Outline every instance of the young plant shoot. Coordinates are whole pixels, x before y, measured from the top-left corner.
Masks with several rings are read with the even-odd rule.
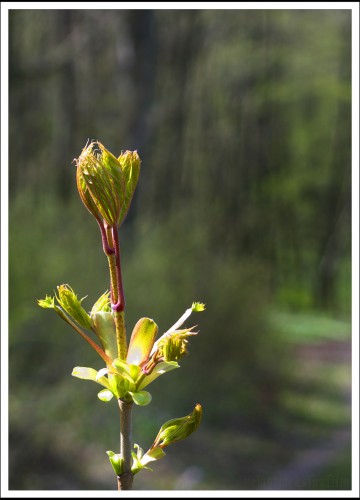
[[[110,292],[104,292],[95,303],[89,313],[82,305],[83,299],[79,299],[72,288],[66,284],[58,286],[56,295],[37,301],[40,307],[53,310],[67,323],[98,353],[104,365],[101,369],[77,366],[73,369],[72,376],[92,381],[102,386],[97,396],[102,402],[109,402],[114,396],[118,403],[120,412],[120,449],[118,453],[111,451],[106,452],[117,477],[118,490],[128,490],[132,488],[134,475],[165,455],[164,448],[175,442],[185,438],[197,429],[201,421],[202,407],[198,403],[188,416],[170,420],[163,424],[149,450],[145,453],[139,445],[131,442],[131,414],[133,405],[146,406],[152,401],[148,388],[158,377],[179,367],[178,361],[187,353],[188,338],[197,334],[192,327],[188,328],[183,325],[192,313],[204,311],[205,305],[195,301],[173,326],[158,338],[158,328],[153,319],[144,317],[138,320],[128,342],[125,325],[125,298],[122,277],[120,247],[118,231],[124,220],[129,209],[139,177],[141,161],[137,151],[126,151],[117,158],[98,141],[86,145],[76,162],[78,191],[83,203],[96,220],[100,230],[103,249],[108,261],[110,278]]]

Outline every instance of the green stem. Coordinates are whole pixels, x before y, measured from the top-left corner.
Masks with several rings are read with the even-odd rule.
[[[118,311],[114,310],[113,313],[115,323],[118,355],[121,360],[126,360],[127,353],[126,332],[125,320],[123,311]]]
[[[118,490],[132,490],[133,476],[131,469],[132,456],[131,458],[132,443],[131,434],[132,430],[131,421],[131,417],[132,403],[126,402],[120,399],[118,400],[120,413],[120,452],[123,459],[123,471],[121,475],[117,477],[118,483]]]

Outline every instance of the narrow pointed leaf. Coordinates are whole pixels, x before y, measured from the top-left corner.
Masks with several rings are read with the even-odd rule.
[[[159,343],[170,334],[178,330],[179,327],[183,325],[183,324],[193,312],[200,312],[204,310],[205,310],[205,304],[197,302],[192,303],[192,307],[188,308],[175,324],[172,325],[154,344],[152,348],[151,353],[152,355],[156,350],[157,348]]]
[[[152,372],[143,379],[139,385],[139,390],[142,390],[144,388],[163,374],[173,370],[180,367],[178,363],[176,362],[162,362],[155,366],[155,367]]]

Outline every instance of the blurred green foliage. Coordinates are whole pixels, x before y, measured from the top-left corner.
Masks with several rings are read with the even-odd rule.
[[[189,412],[197,402],[203,403],[204,417],[198,432],[154,468],[157,472],[139,474],[138,488],[245,489],[249,478],[270,474],[293,458],[301,446],[326,439],[338,425],[349,426],[348,408],[341,395],[349,385],[348,361],[343,361],[333,373],[327,364],[308,366],[308,359],[297,356],[297,346],[331,341],[348,342],[350,333],[351,291],[350,233],[351,151],[351,45],[350,12],[345,10],[298,10],[178,11],[14,10],[10,12],[10,206],[9,217],[10,309],[10,489],[112,489],[113,479],[104,450],[117,448],[117,409],[96,400],[96,386],[69,377],[75,365],[102,367],[94,352],[52,313],[38,309],[36,302],[63,282],[73,287],[87,310],[109,286],[107,266],[96,225],[77,197],[73,159],[79,155],[88,138],[100,139],[112,152],[137,148],[143,161],[138,190],[120,235],[129,334],[140,316],[152,317],[163,333],[195,299],[207,304],[206,313],[195,317],[200,333],[189,341],[190,356],[181,360],[182,367],[154,383],[152,405],[134,412],[134,440],[146,449],[164,421]],[[263,485],[260,480],[251,483],[251,489]],[[217,478],[212,471],[226,467]]]

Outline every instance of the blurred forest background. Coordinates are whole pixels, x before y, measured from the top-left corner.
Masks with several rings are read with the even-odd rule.
[[[102,367],[96,354],[55,315],[38,308],[37,301],[62,283],[69,283],[88,307],[108,288],[108,273],[97,225],[81,203],[76,189],[74,160],[89,139],[99,140],[115,155],[126,149],[137,149],[142,159],[142,172],[132,207],[120,233],[129,331],[140,316],[151,316],[164,332],[194,300],[206,302],[208,311],[194,318],[201,333],[191,340],[190,355],[182,360],[182,369],[163,377],[152,387],[153,404],[134,410],[133,439],[147,450],[163,421],[189,413],[197,402],[203,403],[204,419],[196,434],[168,449],[166,458],[135,477],[135,489],[350,489],[351,485],[350,405],[351,401],[351,10],[10,10],[9,15],[10,204],[9,208],[10,310],[10,489],[116,489],[116,481],[105,451],[118,449],[119,422],[116,403],[100,403],[95,385],[70,377],[74,365]]]

